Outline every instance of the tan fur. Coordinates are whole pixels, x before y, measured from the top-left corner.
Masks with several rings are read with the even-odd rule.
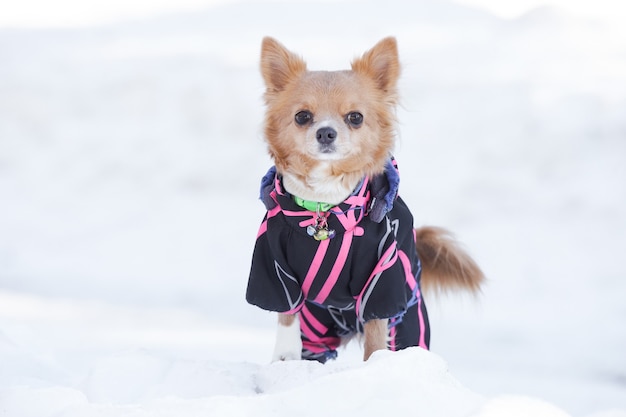
[[[309,71],[303,59],[288,50],[277,41],[268,37],[263,40],[261,55],[261,71],[266,87],[264,96],[267,108],[264,129],[269,152],[279,173],[283,175],[283,184],[290,193],[305,199],[336,204],[344,200],[364,176],[371,176],[381,173],[394,147],[396,122],[395,109],[398,100],[397,83],[400,73],[397,44],[394,38],[385,38],[351,63],[351,70],[330,72],[324,71]],[[484,280],[483,272],[446,229],[431,227],[416,228],[417,251],[422,262],[422,286],[425,291],[439,292],[459,289],[477,293]],[[376,319],[364,323],[364,360],[368,359],[373,352],[387,347],[387,319]],[[315,132],[324,127],[332,127],[337,134],[333,144],[334,150],[329,154],[321,151]],[[346,117],[351,111],[363,114],[363,125],[356,127],[347,123]],[[303,126],[295,122],[295,115],[303,110],[313,115],[311,122]],[[279,314],[279,325],[287,327],[295,324],[296,315]]]
[[[289,314],[279,313],[278,316],[278,320],[279,324],[286,327],[291,325],[294,323],[296,316],[293,314]]]
[[[364,354],[363,359],[364,361],[368,360],[372,353],[378,350],[383,350],[387,349],[388,321],[387,319],[375,319],[364,323]]]

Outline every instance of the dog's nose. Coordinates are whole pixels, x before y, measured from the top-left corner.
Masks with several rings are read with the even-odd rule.
[[[318,130],[316,134],[316,138],[319,143],[323,145],[327,145],[333,143],[337,136],[337,133],[333,128],[329,127],[323,127]]]

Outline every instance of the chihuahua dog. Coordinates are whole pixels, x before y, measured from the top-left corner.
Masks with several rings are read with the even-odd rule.
[[[257,235],[246,296],[247,302],[280,314],[273,360],[308,359],[323,362],[336,357],[338,347],[353,336],[363,335],[365,361],[378,349],[397,350],[412,346],[429,347],[430,329],[422,290],[462,289],[477,293],[484,278],[479,267],[446,230],[435,227],[414,228],[411,212],[398,194],[399,172],[393,155],[396,127],[397,83],[400,73],[396,39],[391,37],[383,39],[361,57],[352,62],[350,71],[309,71],[304,61],[269,36],[262,41],[261,71],[265,86],[266,113],[264,131],[269,153],[275,164],[262,179],[260,198],[268,209]]]

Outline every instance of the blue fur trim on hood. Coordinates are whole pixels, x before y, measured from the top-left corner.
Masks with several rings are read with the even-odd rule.
[[[259,198],[265,206],[267,210],[273,209],[277,204],[271,196],[270,194],[274,188],[274,183],[277,171],[275,166],[272,166],[263,177],[261,181]]]
[[[370,205],[369,216],[372,221],[379,223],[384,219],[387,213],[393,209],[393,205],[398,193],[400,179],[399,174],[393,159],[389,159],[386,164],[384,173],[377,175],[370,180],[371,201]]]

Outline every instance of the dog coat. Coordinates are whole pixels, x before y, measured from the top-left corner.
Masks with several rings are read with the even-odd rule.
[[[353,193],[343,202],[322,212],[305,209],[282,187],[282,179],[273,166],[263,179],[261,186],[261,198],[267,209],[256,239],[246,297],[248,302],[266,310],[299,315],[303,345],[303,358],[324,362],[335,356],[342,337],[362,330],[362,323],[372,319],[389,319],[390,349],[396,350],[411,346],[420,346],[427,349],[430,335],[426,308],[422,299],[419,285],[421,266],[416,250],[412,215],[404,202],[397,194],[399,179],[394,159],[388,162],[385,173],[372,178],[365,177]],[[317,241],[306,230],[319,222],[319,216],[324,216],[328,229],[334,231],[334,237]]]

